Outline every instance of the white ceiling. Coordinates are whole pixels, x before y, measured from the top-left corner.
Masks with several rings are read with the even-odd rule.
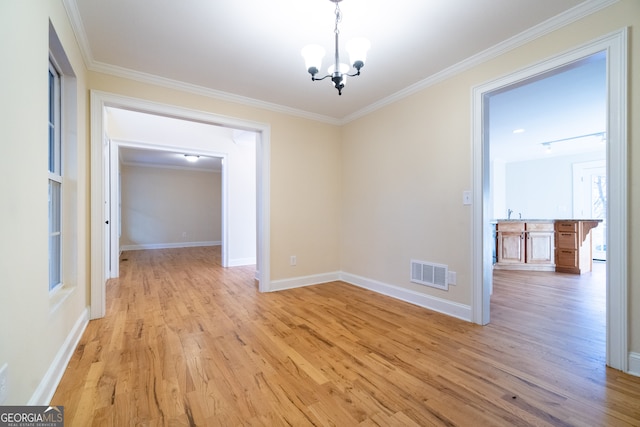
[[[333,50],[334,3],[328,0],[179,0],[64,0],[89,69],[161,84],[336,123],[343,123],[436,81],[441,78],[609,4],[612,0],[424,0],[345,0],[340,3],[343,17],[340,27],[341,46],[352,37],[363,36],[370,39],[372,46],[361,76],[350,78],[341,97],[328,81],[311,82],[299,50],[310,42],[323,45],[331,58]]]
[[[510,162],[554,156],[573,155],[578,153],[597,152],[605,153],[607,101],[606,70],[606,56],[603,51],[571,64],[525,81],[490,96],[488,108],[491,158]],[[547,145],[551,151],[546,150]]]

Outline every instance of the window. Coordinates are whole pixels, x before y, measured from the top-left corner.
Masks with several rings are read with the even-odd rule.
[[[62,165],[61,120],[61,76],[54,61],[49,59],[49,100],[48,165],[48,183],[49,261],[49,291],[53,291],[62,285]]]

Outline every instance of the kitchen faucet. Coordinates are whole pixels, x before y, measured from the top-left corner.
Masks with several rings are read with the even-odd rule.
[[[508,209],[508,219],[510,219],[511,215],[513,212],[513,210],[512,209]]]

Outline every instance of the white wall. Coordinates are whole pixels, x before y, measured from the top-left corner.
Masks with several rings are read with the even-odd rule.
[[[2,238],[0,245],[0,367],[6,364],[8,400],[0,403],[6,405],[47,404],[57,379],[64,371],[68,359],[73,353],[76,342],[88,321],[88,203],[88,147],[87,134],[86,71],[64,8],[61,1],[0,1],[0,56],[3,60],[0,82],[0,158],[2,207],[0,211]],[[63,289],[53,295],[48,292],[48,185],[47,162],[48,85],[47,74],[50,44],[49,29],[50,22],[75,77],[75,92],[65,99],[65,106],[72,110],[63,120]]]
[[[169,247],[203,246],[222,244],[221,224],[222,203],[221,198],[221,174],[217,172],[199,171],[161,167],[133,165],[124,165],[121,170],[121,233],[120,244],[122,250]]]
[[[597,160],[605,160],[606,152],[596,152],[576,155],[509,163],[505,165],[505,176],[504,211],[495,211],[496,219],[507,218],[507,209],[513,209],[512,219],[518,218],[520,213],[524,219],[567,219],[574,218],[573,209],[573,164]]]

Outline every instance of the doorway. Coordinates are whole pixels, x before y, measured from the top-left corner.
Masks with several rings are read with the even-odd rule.
[[[490,170],[488,113],[486,109],[487,95],[495,91],[588,57],[599,52],[605,52],[607,60],[607,184],[608,209],[606,215],[608,221],[607,248],[609,261],[607,271],[607,365],[628,372],[628,313],[627,304],[628,282],[626,267],[628,256],[627,233],[627,190],[628,186],[627,169],[626,101],[627,97],[626,59],[627,51],[627,30],[623,29],[574,50],[473,89],[473,162],[474,166],[473,203],[473,257],[472,273],[473,277],[472,310],[473,321],[479,324],[487,324],[490,320],[490,293],[492,282],[492,250],[493,244],[491,223],[492,217],[490,198]]]
[[[106,170],[104,157],[110,143],[106,137],[106,108],[117,108],[145,113],[153,115],[247,131],[256,132],[256,158],[255,162],[256,174],[256,275],[260,292],[266,292],[270,290],[269,248],[270,244],[269,227],[270,183],[269,179],[270,129],[268,125],[163,104],[96,91],[91,91],[91,142],[92,146],[91,205],[92,216],[91,231],[91,319],[104,317],[106,308],[105,293],[106,276],[105,271],[107,235],[110,231],[109,214],[105,208],[107,195],[105,190],[110,171]],[[202,147],[181,147],[193,153]]]
[[[223,267],[229,267],[227,226],[228,198],[228,173],[223,167],[226,154],[200,150],[195,153],[185,153],[184,149],[176,151],[160,144],[133,142],[117,139],[110,139],[111,164],[109,193],[106,200],[110,205],[110,231],[108,238],[112,253],[107,271],[107,279],[119,277],[119,260],[122,250],[155,249],[219,245],[222,253],[221,261]],[[255,215],[251,221],[247,221],[242,225],[254,231],[254,235],[247,244],[246,251],[255,254]],[[129,116],[124,112],[125,118],[135,126],[145,127],[144,122],[136,115]],[[255,204],[255,187],[245,193]],[[244,264],[255,264],[255,255],[250,260]],[[251,170],[246,170],[247,175],[255,172],[255,164]],[[166,126],[170,128],[173,122],[167,122]],[[119,136],[123,137],[121,125]]]
[[[218,244],[222,246],[222,266],[227,267],[256,264],[256,132],[120,108],[106,107],[106,130],[112,159],[110,172],[112,184],[105,202],[111,202],[110,235],[114,252],[109,277],[117,277],[117,261],[120,248],[143,249],[195,246]],[[118,196],[118,189],[123,185],[129,189],[136,188],[137,195],[124,191],[125,199]],[[124,201],[124,217],[119,216],[118,203]],[[121,169],[127,172],[119,183],[116,179]],[[117,244],[119,227],[122,229],[122,246]],[[210,182],[212,188],[204,188]]]

